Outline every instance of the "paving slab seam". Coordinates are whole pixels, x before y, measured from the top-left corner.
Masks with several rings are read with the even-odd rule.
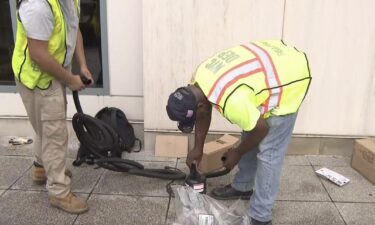
[[[358,204],[368,204],[375,205],[375,202],[360,202],[356,201],[358,202],[348,201],[335,201],[332,203],[343,203]]]
[[[327,201],[321,200],[323,201],[313,200],[275,200],[278,202],[301,202],[316,203],[334,203],[331,201]],[[345,203],[343,202],[338,202],[341,203]],[[246,201],[245,199],[244,201]]]
[[[169,194],[168,199],[167,208],[165,217],[165,221],[164,224],[167,225],[168,221],[168,215],[170,207],[171,200],[172,196],[170,195]],[[175,167],[173,168],[177,169],[179,158],[176,158]],[[167,185],[173,183],[174,181],[175,180],[171,180]]]
[[[5,189],[1,189],[0,191],[4,191],[0,194],[0,199],[5,193],[6,192],[8,191]]]
[[[335,203],[332,198],[328,191],[321,178],[319,178],[319,181],[323,187],[332,203],[333,203],[334,206],[340,216],[340,217],[345,224],[346,225],[347,225],[347,223],[344,218],[344,216],[343,216]],[[315,174],[315,170],[314,167],[308,158],[309,164],[310,162],[311,167]]]
[[[340,168],[345,168],[349,166],[340,165],[336,165],[333,167]],[[329,169],[329,167],[322,165],[315,165],[315,167],[325,167]]]
[[[49,192],[45,189],[39,190],[35,189],[31,189],[17,188],[11,188],[13,189],[3,190],[6,191],[22,191],[26,192],[29,191],[33,191],[43,193],[47,193]],[[76,192],[76,191],[73,193],[78,194],[85,194],[89,195],[91,193],[85,192]]]
[[[87,198],[87,200],[88,200],[94,192],[95,195],[94,191],[97,186],[99,182],[102,178],[104,173],[105,173],[105,170],[103,170],[98,178],[93,186],[91,190],[88,194],[89,194]]]
[[[312,165],[284,165],[284,167],[305,167],[310,166]]]
[[[74,219],[72,223],[70,224],[73,225],[74,225],[78,218],[80,214],[78,214]]]
[[[102,177],[104,173],[104,171],[102,171],[99,177],[95,183],[95,184],[92,188],[92,189],[89,193],[85,193],[83,194],[88,194],[87,198],[87,202],[89,200],[95,188],[99,182]],[[74,219],[71,225],[74,225],[80,215],[78,214]],[[81,192],[77,192],[75,193],[79,193]]]
[[[322,179],[320,178],[318,178],[319,181],[322,186],[326,192],[328,196],[332,203],[333,202],[334,202],[327,189],[322,181]],[[314,167],[310,161],[309,161],[311,168],[315,174],[315,170]]]
[[[31,168],[33,166],[31,165],[21,174],[22,175],[18,177],[6,190],[6,191],[11,190],[13,189],[11,189],[13,185],[17,183]]]
[[[128,197],[132,197],[149,198],[159,198],[161,199],[168,198],[168,196],[154,196],[138,195],[133,195],[117,194],[110,194],[96,193],[92,193],[92,195],[103,196],[111,196]],[[89,196],[88,197],[88,198],[92,196],[91,195]]]
[[[340,210],[339,210],[337,205],[336,202],[333,202],[333,204],[338,212],[342,220],[345,224],[346,225],[348,225],[346,221],[345,222],[344,214],[343,216]]]
[[[91,193],[95,195],[110,196],[114,196],[131,197],[149,197],[153,198],[151,197],[160,198],[168,198],[168,196],[164,195],[146,195],[134,194],[130,194],[114,193],[106,193],[96,192]],[[90,195],[91,197],[91,194]]]
[[[49,192],[45,189],[41,189],[43,190],[38,189],[34,189],[30,188],[32,189],[24,188],[12,188],[8,190],[17,191],[32,191],[45,192]]]
[[[311,156],[312,157],[319,157],[326,156],[327,158],[340,159],[345,159],[346,157],[344,156],[336,157],[336,155],[306,155],[306,158],[310,165],[314,167],[330,167],[325,164],[324,163],[320,164],[319,163],[313,164]],[[346,165],[342,164],[335,164],[334,167],[338,167],[341,168],[350,166],[350,159],[351,158],[347,157],[349,160],[349,164]]]
[[[9,158],[23,158],[28,159],[33,158],[33,156],[25,155],[0,155],[0,157]]]
[[[34,158],[32,156],[28,155],[14,154],[15,155],[11,154],[4,154],[2,155],[1,156],[1,157],[5,156],[6,157],[17,157],[30,158]]]
[[[313,155],[305,155],[305,157],[308,162],[313,169],[314,169],[314,165],[312,163],[310,158],[308,157],[311,156],[315,156]],[[315,171],[314,170],[314,172],[315,172]]]
[[[12,192],[22,192],[20,191],[25,192],[40,193],[47,193],[47,191],[43,190],[24,190],[12,189],[7,191]]]

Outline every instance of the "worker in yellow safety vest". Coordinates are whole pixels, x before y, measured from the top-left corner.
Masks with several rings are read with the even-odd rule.
[[[295,48],[286,45],[280,40],[255,41],[254,42],[235,46],[217,53],[199,65],[193,77],[190,85],[179,88],[170,95],[166,109],[170,119],[178,122],[178,128],[185,133],[192,132],[195,125],[195,139],[194,146],[188,153],[186,163],[190,167],[193,162],[199,163],[202,157],[204,142],[210,126],[211,120],[212,106],[231,123],[237,125],[243,130],[240,144],[227,152],[225,167],[231,169],[238,164],[239,169],[232,183],[225,186],[213,189],[211,196],[217,199],[250,199],[249,215],[253,224],[272,224],[272,208],[279,188],[280,172],[295,122],[298,110],[308,90],[311,79],[306,55]]]
[[[37,184],[45,184],[48,191],[50,204],[69,213],[78,214],[88,211],[88,204],[85,200],[76,196],[71,192],[70,183],[71,172],[66,169],[66,156],[68,144],[68,132],[66,122],[66,86],[73,90],[83,90],[85,86],[78,75],[73,75],[71,71],[71,62],[74,55],[78,63],[81,75],[92,81],[92,75],[87,66],[84,52],[82,35],[79,29],[79,19],[80,7],[79,0],[70,1],[48,0],[44,1],[34,0],[17,0],[17,29],[15,46],[13,54],[12,63],[17,89],[21,97],[31,124],[36,134],[34,145],[34,161],[31,176],[33,182]]]

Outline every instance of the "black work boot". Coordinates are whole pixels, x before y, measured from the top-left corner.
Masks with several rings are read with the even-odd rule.
[[[253,190],[252,190],[245,192],[238,191],[233,188],[232,188],[231,184],[229,184],[223,187],[215,188],[211,191],[211,197],[212,197],[219,200],[225,200],[236,199],[249,200],[253,192]]]
[[[263,222],[256,220],[252,218],[251,219],[251,225],[272,225],[272,219],[271,221]]]

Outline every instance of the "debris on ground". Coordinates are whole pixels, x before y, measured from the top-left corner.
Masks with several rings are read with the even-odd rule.
[[[11,139],[10,137],[9,144],[16,145],[22,145],[29,144],[33,143],[33,139],[26,137],[12,137]]]
[[[342,186],[348,183],[350,180],[344,176],[338,173],[327,168],[324,167],[320,169],[315,171],[318,175],[324,178],[329,180],[339,186]]]

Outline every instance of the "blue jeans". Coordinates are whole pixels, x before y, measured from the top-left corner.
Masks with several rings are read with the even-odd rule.
[[[284,116],[275,116],[271,117],[266,120],[269,127],[268,133],[260,143],[258,146],[244,154],[241,159],[238,165],[239,169],[232,183],[232,187],[239,191],[248,191],[254,189],[253,195],[250,200],[250,206],[248,210],[248,215],[257,220],[265,222],[272,220],[272,208],[278,192],[282,167],[284,157],[287,151],[289,142],[291,137],[297,114],[296,113]]]

